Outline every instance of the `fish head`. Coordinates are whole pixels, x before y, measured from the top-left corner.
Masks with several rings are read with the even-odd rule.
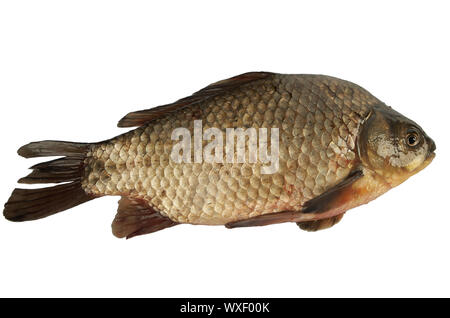
[[[435,155],[436,146],[434,142],[423,130],[418,124],[387,106],[383,104],[375,107],[364,122],[358,140],[358,149],[361,161],[364,166],[383,178],[392,187],[396,186],[423,169],[434,159]]]

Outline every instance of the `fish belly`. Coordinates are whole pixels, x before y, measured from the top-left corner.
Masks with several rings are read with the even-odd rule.
[[[152,207],[175,222],[197,224],[223,224],[264,214],[289,210],[298,212],[305,202],[319,195],[345,178],[358,162],[355,142],[362,119],[368,114],[370,106],[380,102],[356,85],[326,76],[300,76],[281,75],[240,87],[228,93],[170,114],[118,137],[94,146],[88,155],[82,185],[86,192],[96,195],[118,195],[145,200]],[[232,155],[227,158],[225,148],[229,145],[226,134],[227,129],[254,129],[257,136],[256,158],[251,163],[250,156],[256,157],[251,138],[245,138],[244,161],[239,162],[236,139]],[[185,128],[190,133],[192,150],[189,162],[175,162],[171,156],[174,147],[180,140],[173,140],[173,131],[178,128]],[[211,140],[205,140],[204,132],[211,128],[216,128],[223,134],[222,162],[206,162],[204,152]],[[278,169],[272,173],[261,172],[271,163],[264,162],[260,147],[265,145],[269,154],[273,143],[271,138],[273,128],[278,129]],[[201,145],[202,160],[195,156],[194,145]],[[258,143],[263,139],[261,129],[267,129],[267,143]],[[198,138],[199,121],[201,125],[201,134]]]

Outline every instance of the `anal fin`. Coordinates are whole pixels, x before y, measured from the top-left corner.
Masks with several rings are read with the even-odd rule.
[[[317,231],[329,228],[340,222],[340,221],[345,213],[341,213],[341,214],[328,218],[310,221],[298,222],[297,223],[300,229],[311,232]]]
[[[162,215],[142,200],[132,199],[123,196],[119,201],[118,211],[112,223],[112,231],[115,236],[121,238],[125,237],[128,239],[135,236],[151,233],[179,224]]]

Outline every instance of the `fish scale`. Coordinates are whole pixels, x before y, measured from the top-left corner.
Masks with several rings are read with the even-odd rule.
[[[29,175],[20,179],[18,183],[62,183],[51,187],[32,189],[15,189],[5,206],[4,215],[10,221],[27,221],[45,217],[105,195],[121,196],[117,213],[112,224],[114,236],[128,238],[161,230],[181,223],[215,225],[224,225],[228,228],[258,226],[295,221],[302,230],[315,231],[331,227],[340,221],[346,211],[375,199],[426,167],[435,157],[435,143],[419,125],[384,104],[362,88],[350,82],[323,75],[287,75],[263,72],[250,72],[214,83],[188,97],[167,105],[129,113],[119,121],[118,127],[139,127],[107,141],[95,143],[48,141],[33,142],[21,147],[17,152],[24,157],[59,156],[60,158],[35,165]],[[230,143],[231,130],[240,137]],[[172,133],[183,140],[172,140]]]
[[[170,113],[158,120],[106,142],[95,145],[85,160],[85,172],[82,184],[85,191],[94,195],[124,195],[144,200],[162,214],[179,223],[206,224],[223,224],[233,221],[285,210],[299,210],[303,204],[345,178],[356,164],[355,143],[359,125],[368,113],[370,106],[381,102],[355,84],[327,76],[307,75],[275,75],[269,78],[257,81],[236,88],[222,95],[198,104],[190,106],[177,113]],[[279,128],[280,139],[279,150],[279,170],[271,175],[260,174],[261,162],[251,163],[176,163],[170,160],[170,154],[175,141],[171,140],[171,132],[178,127],[188,128],[193,136],[193,119],[202,120],[203,129],[214,127],[224,132],[226,128]]]

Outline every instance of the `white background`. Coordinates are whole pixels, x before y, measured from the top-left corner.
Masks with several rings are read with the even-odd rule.
[[[400,112],[418,122],[437,143],[437,157],[429,167],[400,186],[367,205],[348,212],[340,224],[328,230],[315,233],[303,232],[294,224],[231,230],[220,227],[181,225],[149,235],[123,240],[113,237],[109,228],[117,207],[118,197],[101,198],[40,221],[15,223],[0,219],[0,296],[168,296],[191,297],[408,296],[450,296],[450,214],[448,202],[450,55],[448,5],[443,1],[406,2],[318,1],[304,3],[297,1],[227,1],[222,3],[207,1],[164,1],[158,5],[148,1],[90,1],[2,1],[0,5],[1,190],[0,201],[6,202],[18,179],[27,173],[27,168],[41,160],[22,159],[15,153],[18,147],[30,141],[53,139],[77,141],[100,141],[125,131],[116,127],[117,121],[128,112],[167,103],[188,95],[212,82],[245,72],[262,70],[284,73],[322,73],[350,80],[364,87]]]

